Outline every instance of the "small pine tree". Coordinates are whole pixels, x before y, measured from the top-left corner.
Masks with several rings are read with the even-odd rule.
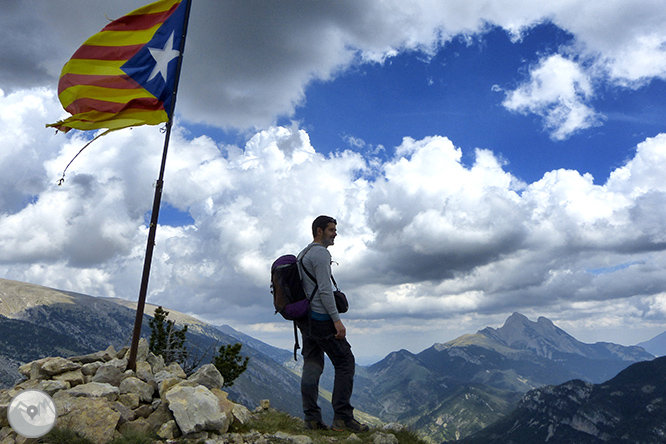
[[[249,357],[244,357],[240,355],[242,345],[240,342],[233,345],[224,345],[220,347],[218,355],[214,357],[212,362],[224,378],[224,387],[228,387],[232,386],[235,380],[247,369]]]
[[[154,310],[154,318],[148,321],[151,329],[151,335],[149,341],[149,350],[156,355],[162,355],[166,365],[176,362],[182,366],[187,362],[188,354],[185,344],[185,338],[188,326],[186,324],[180,331],[175,327],[175,323],[171,320],[167,320],[169,313],[160,306]]]

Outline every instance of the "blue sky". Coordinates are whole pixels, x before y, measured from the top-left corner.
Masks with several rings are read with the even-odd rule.
[[[506,90],[513,90],[528,77],[526,70],[545,55],[557,53],[560,47],[571,43],[573,36],[549,22],[533,27],[519,42],[513,42],[505,30],[494,27],[475,37],[460,36],[442,46],[433,55],[416,50],[399,54],[383,63],[373,63],[349,68],[331,81],[316,80],[307,86],[305,99],[293,115],[279,117],[276,123],[288,126],[295,120],[307,131],[314,146],[323,153],[354,149],[365,155],[381,146],[383,150],[376,154],[388,156],[405,136],[417,139],[437,134],[445,135],[463,150],[463,161],[472,156],[475,148],[490,149],[507,161],[506,170],[527,182],[537,181],[547,171],[563,168],[592,174],[597,184],[603,184],[612,170],[624,164],[635,152],[635,145],[649,136],[663,131],[666,125],[662,116],[666,111],[663,99],[666,87],[662,80],[655,80],[637,90],[601,84],[590,105],[603,115],[603,123],[598,127],[575,133],[563,140],[554,140],[539,116],[509,111],[502,104]],[[196,133],[216,134],[217,139],[231,143],[244,143],[248,135],[234,131],[221,131],[205,127],[195,129]]]
[[[415,52],[402,54],[381,65],[376,64],[353,69],[331,82],[318,82],[308,88],[306,104],[297,110],[295,117],[307,130],[314,145],[321,149],[333,151],[350,147],[345,139],[349,137],[359,139],[372,147],[381,145],[390,151],[406,136],[417,139],[436,134],[445,135],[463,150],[465,160],[477,147],[490,149],[507,160],[506,170],[527,182],[537,181],[547,171],[563,168],[592,173],[596,183],[603,183],[611,172],[634,154],[636,143],[666,128],[664,99],[666,89],[663,81],[657,80],[638,91],[615,87],[604,87],[590,104],[606,117],[602,126],[574,134],[565,140],[552,140],[540,117],[512,112],[503,107],[504,90],[512,90],[525,80],[525,67],[546,54],[556,53],[559,46],[570,42],[571,36],[547,22],[532,29],[519,43],[512,43],[505,31],[496,28],[470,40],[460,37],[445,45],[432,58]]]
[[[330,252],[339,264],[333,271],[353,304],[345,319],[360,362],[368,364],[401,347],[414,352],[488,326],[497,327],[516,310],[534,320],[543,315],[584,342],[609,341],[632,345],[666,331],[666,233],[663,222],[666,217],[666,6],[648,0],[523,2],[507,1],[362,1],[265,3],[241,1],[194,2],[186,49],[149,290],[149,301],[218,324],[224,323],[274,345],[291,348],[291,326],[272,315],[268,287],[269,264],[280,254],[296,253],[309,242],[309,223],[320,213],[337,217],[340,235]],[[144,4],[141,0],[37,0],[30,3],[11,0],[0,17],[0,37],[14,43],[0,48],[0,165],[5,173],[0,180],[0,277],[90,294],[136,300],[163,134],[156,126],[123,130],[99,139],[74,162],[62,187],[55,185],[65,165],[92,134],[54,134],[43,126],[66,116],[55,96],[60,69],[80,44],[108,22]]]

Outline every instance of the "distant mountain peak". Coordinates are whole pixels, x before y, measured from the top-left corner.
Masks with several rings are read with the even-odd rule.
[[[574,354],[594,359],[605,358],[612,356],[618,357],[624,360],[633,360],[650,359],[649,355],[643,350],[637,347],[625,347],[607,343],[587,344],[579,341],[558,327],[550,320],[542,316],[538,318],[536,322],[530,320],[525,316],[515,311],[505,322],[503,326],[497,329],[489,327],[479,331],[477,333],[493,340],[507,347],[518,350],[529,350],[542,357],[553,359],[554,355],[561,354]]]
[[[525,316],[515,311],[505,322],[503,326],[498,329],[488,327],[477,332],[512,348],[531,350],[544,357],[551,358],[554,351],[581,354],[585,354],[580,348],[585,345],[561,329],[555,326],[553,322],[544,317],[539,317],[536,322],[531,321]]]

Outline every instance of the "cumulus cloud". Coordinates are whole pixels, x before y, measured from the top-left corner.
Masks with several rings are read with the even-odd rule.
[[[461,151],[448,137],[405,138],[393,157],[380,164],[349,150],[325,156],[311,145],[307,132],[297,127],[272,127],[257,133],[243,146],[220,145],[207,137],[193,137],[179,125],[172,136],[163,203],[190,213],[192,225],[159,227],[148,296],[151,301],[216,322],[226,322],[260,335],[284,327],[271,313],[268,286],[269,265],[279,255],[298,251],[310,241],[309,224],[317,214],[332,214],[339,220],[339,236],[331,252],[338,263],[333,269],[356,305],[349,321],[368,320],[363,326],[369,342],[383,322],[421,320],[421,328],[451,317],[487,322],[495,313],[515,310],[546,315],[575,309],[576,305],[604,302],[615,307],[630,302],[640,316],[661,314],[666,285],[663,275],[665,237],[663,223],[666,192],[665,171],[666,135],[657,136],[639,144],[635,157],[614,172],[603,186],[594,184],[591,177],[571,170],[550,171],[534,183],[522,183],[504,169],[504,163],[490,150],[478,150],[469,166],[461,163]],[[38,127],[59,111],[54,94],[41,89],[1,96],[0,123],[5,146],[25,146],[33,159],[25,164],[25,172],[35,177],[30,199],[10,210],[13,200],[6,200],[0,222],[0,272],[5,277],[91,294],[136,299],[147,233],[146,214],[150,209],[163,136],[157,128],[146,127],[112,133],[98,140],[74,162],[63,187],[55,184],[61,170],[85,141],[79,136],[57,135]],[[21,162],[11,155],[0,158],[0,168],[10,173]]]
[[[592,109],[588,104],[593,95],[593,89],[589,78],[577,63],[558,55],[553,55],[541,61],[535,68],[530,71],[530,78],[516,90],[509,92],[503,104],[507,109],[525,114],[530,113],[543,117],[546,129],[550,131],[553,138],[562,141],[578,131],[601,124],[603,117]]]
[[[666,59],[664,21],[666,12],[651,0],[602,2],[560,2],[470,1],[463,4],[422,0],[376,2],[347,0],[323,4],[301,1],[264,2],[236,0],[221,2],[200,2],[193,6],[179,101],[179,112],[188,122],[199,122],[226,128],[261,128],[271,124],[280,116],[290,116],[306,99],[306,91],[312,81],[331,79],[354,66],[365,63],[381,63],[402,51],[420,51],[430,56],[456,36],[482,34],[492,26],[500,27],[518,41],[536,25],[549,21],[573,35],[573,43],[554,54],[544,55],[526,83],[510,93],[505,104],[512,110],[540,115],[555,139],[564,139],[577,131],[601,123],[600,116],[590,105],[595,79],[607,79],[624,87],[639,87],[653,78],[664,78]],[[15,62],[5,64],[0,73],[4,88],[13,89],[54,84],[62,66],[81,43],[104,26],[110,18],[116,18],[144,4],[141,0],[121,0],[111,3],[100,0],[36,0],[28,3],[11,0],[4,5],[12,11],[0,18],[3,41],[22,43],[3,45],[2,59]],[[568,56],[572,52],[587,62],[584,70]]]
[[[309,226],[316,214],[331,214],[339,220],[339,237],[331,250],[338,264],[333,269],[355,306],[348,319],[367,339],[356,348],[372,354],[386,339],[386,324],[391,322],[393,338],[428,346],[446,334],[470,333],[472,326],[500,323],[508,310],[560,319],[575,331],[593,313],[600,329],[663,320],[666,292],[663,271],[666,137],[661,135],[645,140],[630,159],[601,184],[574,170],[546,171],[539,180],[524,184],[510,173],[500,155],[483,148],[463,163],[461,149],[446,134],[405,140],[376,157],[367,150],[344,150],[325,156],[298,125],[275,126],[276,118],[290,116],[305,100],[310,82],[330,79],[362,63],[382,63],[403,51],[419,51],[429,57],[455,37],[481,34],[500,26],[518,43],[535,26],[548,20],[573,36],[568,45],[525,61],[525,81],[507,93],[504,104],[511,111],[540,116],[554,140],[561,140],[604,121],[593,105],[599,82],[632,89],[664,76],[665,9],[650,0],[599,2],[468,1],[463,3],[418,1],[265,2],[239,1],[197,2],[193,8],[178,106],[180,123],[200,122],[219,127],[257,128],[242,146],[223,144],[207,136],[195,137],[178,123],[171,139],[163,203],[190,215],[191,225],[158,228],[148,300],[216,322],[225,322],[264,339],[279,331],[290,342],[289,326],[273,318],[268,287],[269,264],[279,255],[297,251],[310,241]],[[0,34],[8,38],[0,53],[9,62],[0,68],[0,169],[0,274],[5,277],[91,294],[136,299],[147,233],[146,214],[150,211],[163,137],[157,128],[126,129],[100,138],[73,163],[63,187],[55,185],[64,167],[86,141],[82,135],[56,135],[42,126],[64,116],[53,91],[61,67],[83,41],[113,19],[145,3],[140,0],[36,0],[28,3],[10,0],[3,5],[12,13],[0,16]],[[348,137],[351,147],[365,142]],[[442,325],[455,316],[456,326]]]

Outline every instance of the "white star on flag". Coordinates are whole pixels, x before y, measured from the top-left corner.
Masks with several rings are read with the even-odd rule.
[[[148,48],[152,57],[156,62],[156,64],[152,71],[148,81],[152,80],[158,73],[162,75],[163,80],[166,82],[167,76],[168,65],[170,61],[179,56],[180,52],[173,49],[174,32],[172,32],[164,47],[162,49],[156,48]]]

